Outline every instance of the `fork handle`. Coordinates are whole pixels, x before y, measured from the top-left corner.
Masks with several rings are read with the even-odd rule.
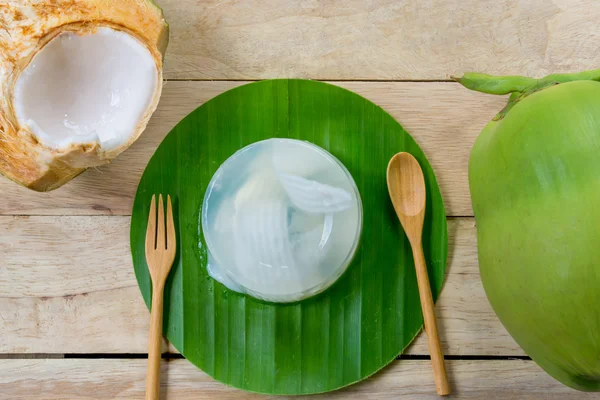
[[[162,335],[163,309],[163,304],[164,284],[153,285],[151,315],[150,338],[148,350],[148,365],[146,385],[146,400],[158,400],[160,392],[160,365],[161,357]]]

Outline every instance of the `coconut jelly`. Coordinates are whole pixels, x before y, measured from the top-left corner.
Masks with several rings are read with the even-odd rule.
[[[252,144],[238,151],[221,165],[209,183],[201,210],[203,235],[208,249],[208,274],[229,288],[266,301],[289,302],[304,299],[325,290],[341,276],[348,266],[358,246],[362,225],[362,207],[359,192],[351,175],[339,160],[323,149],[308,142],[290,139],[270,139]]]

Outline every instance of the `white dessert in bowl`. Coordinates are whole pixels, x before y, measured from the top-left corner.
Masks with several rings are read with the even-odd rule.
[[[202,206],[202,229],[209,254],[208,267],[209,275],[231,289],[266,301],[277,302],[291,302],[301,300],[321,292],[333,284],[348,267],[358,247],[362,226],[362,205],[359,192],[351,175],[339,160],[323,149],[308,142],[291,139],[270,139],[249,145],[238,151],[222,164],[209,183]]]

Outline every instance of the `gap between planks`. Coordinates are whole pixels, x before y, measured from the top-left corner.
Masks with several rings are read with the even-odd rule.
[[[253,79],[181,79],[175,78],[169,79],[167,78],[163,79],[163,83],[170,82],[245,82],[249,83],[262,81],[265,80],[288,79],[309,80],[327,83],[343,83],[347,82],[364,83],[456,83],[456,80],[452,79],[375,79],[346,79],[314,78],[274,77],[273,78]]]
[[[147,359],[148,353],[66,353],[62,354],[54,353],[15,353],[13,354],[0,354],[0,359]],[[503,360],[531,360],[530,356],[474,355],[444,355],[445,360],[461,360],[480,361]],[[430,360],[430,355],[406,354],[401,354],[394,360]],[[181,353],[174,353],[166,352],[161,354],[163,359],[186,359]]]

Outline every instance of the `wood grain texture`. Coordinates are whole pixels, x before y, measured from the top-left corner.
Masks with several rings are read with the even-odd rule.
[[[88,171],[54,193],[34,193],[0,177],[0,312],[0,395],[0,399],[143,399],[146,359],[56,359],[64,353],[146,353],[150,318],[135,281],[129,250],[129,216],[136,187],[144,168],[160,141],[181,118],[210,98],[245,82],[208,80],[246,80],[292,77],[342,81],[443,80],[466,71],[537,76],[596,68],[600,63],[597,45],[600,34],[600,2],[592,0],[481,0],[445,1],[350,0],[342,2],[259,0],[157,0],[171,25],[171,39],[166,58],[165,75],[166,80],[203,80],[199,82],[167,81],[159,107],[142,137],[112,164]],[[485,124],[505,105],[505,98],[474,93],[449,82],[340,82],[335,83],[361,94],[390,112],[420,144],[435,169],[449,216],[472,216],[467,180],[467,162],[473,142]],[[447,277],[437,308],[443,350],[450,355],[524,355],[490,309],[478,274],[474,219],[456,218],[449,221],[450,248]],[[530,360],[450,360],[447,367],[456,399],[588,400],[599,396],[573,391],[553,380]],[[364,382],[316,399],[436,399],[429,360],[400,360]],[[193,399],[265,399],[219,384],[184,360],[171,360],[162,364],[162,398]],[[422,334],[408,349],[407,354],[428,354],[426,339]],[[176,351],[163,342],[163,350]]]
[[[314,0],[292,1],[268,0],[157,0],[171,26],[171,38],[166,57],[165,78],[170,79],[259,79],[281,77],[351,80],[438,80],[467,71],[538,76],[554,72],[563,72],[597,68],[600,62],[597,44],[600,37],[600,3],[593,0],[493,0],[433,1],[357,0],[319,2]]]
[[[0,399],[22,400],[34,397],[38,400],[51,399],[93,400],[110,399],[144,399],[145,359],[62,359],[58,360],[3,360],[0,364]],[[579,400],[598,399],[597,394],[577,392],[559,383],[543,372],[533,361],[513,360],[496,360],[492,361],[448,361],[448,367],[453,388],[452,399],[555,400]],[[338,391],[327,394],[311,396],[310,399],[369,399],[388,400],[437,399],[428,360],[400,360],[393,363],[367,380]],[[300,397],[278,397],[253,394],[230,387],[215,381],[186,360],[163,361],[162,368],[161,398],[186,400],[219,399],[225,400],[292,399]]]
[[[106,217],[58,217],[50,216],[18,217],[0,216],[0,253],[3,257],[0,272],[0,344],[0,353],[146,353],[150,318],[136,283],[129,251],[129,218],[120,216]],[[520,355],[524,354],[505,330],[491,309],[480,281],[476,253],[475,223],[472,218],[449,219],[449,251],[447,275],[440,299],[436,306],[441,340],[445,354],[456,355]],[[421,334],[408,350],[408,354],[428,354],[426,337]]]
[[[506,103],[504,96],[492,96],[470,91],[455,83],[435,83],[341,82],[336,84],[360,94],[382,107],[400,122],[422,148],[436,173],[448,215],[455,216],[472,216],[467,177],[467,165],[471,147],[479,132]],[[132,147],[116,159],[112,164],[89,170],[66,185],[53,192],[45,193],[33,192],[0,177],[0,214],[39,215],[130,215],[136,188],[146,164],[162,140],[175,124],[199,105],[217,95],[244,82],[167,82],[157,111],[151,120],[148,129]]]

